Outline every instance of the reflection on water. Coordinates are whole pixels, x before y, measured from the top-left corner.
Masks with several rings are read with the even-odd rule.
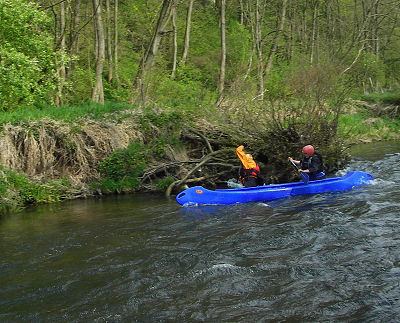
[[[32,209],[0,220],[0,321],[112,321],[236,321],[365,321],[394,322],[400,320],[400,252],[400,173],[398,167],[400,160],[400,145],[379,143],[352,148],[357,154],[347,170],[359,169],[371,172],[376,178],[372,184],[349,192],[290,198],[271,202],[226,206],[208,206],[183,208],[161,196],[150,195],[109,197],[99,200],[75,201]]]

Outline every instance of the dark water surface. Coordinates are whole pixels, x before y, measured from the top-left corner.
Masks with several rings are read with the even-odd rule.
[[[353,152],[355,157],[347,169],[370,171],[376,178],[371,185],[350,192],[291,198],[266,204],[183,208],[161,196],[150,195],[113,197],[100,200],[75,201],[33,209],[0,220],[0,322],[31,321],[101,322],[198,321],[227,321],[242,322],[265,321],[360,321],[399,322],[400,315],[400,143],[379,143],[354,147]]]

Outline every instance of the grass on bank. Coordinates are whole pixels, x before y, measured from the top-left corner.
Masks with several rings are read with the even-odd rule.
[[[103,117],[105,114],[124,110],[133,109],[137,108],[132,105],[121,103],[106,102],[104,105],[89,102],[78,106],[64,106],[60,107],[48,106],[40,108],[22,108],[7,112],[0,113],[0,125],[8,123],[15,124],[39,120],[45,118],[70,122],[83,118],[99,119]]]
[[[394,92],[375,93],[365,94],[360,96],[360,100],[361,99],[365,101],[374,103],[391,104],[400,105],[400,91],[392,91]]]
[[[68,197],[68,192],[70,188],[70,182],[64,179],[53,180],[45,183],[41,183],[31,180],[25,175],[5,168],[0,165],[0,216],[3,215],[16,212],[28,205],[36,204],[57,202]]]
[[[338,135],[342,137],[348,144],[367,142],[386,140],[391,140],[400,139],[400,119],[392,119],[385,117],[374,117],[362,112],[356,112],[358,113],[342,115],[339,120],[339,124]]]

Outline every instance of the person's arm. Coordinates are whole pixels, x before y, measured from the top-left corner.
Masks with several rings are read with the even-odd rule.
[[[291,157],[288,157],[288,160],[296,164],[296,165],[300,165],[301,162],[299,160],[295,160]]]

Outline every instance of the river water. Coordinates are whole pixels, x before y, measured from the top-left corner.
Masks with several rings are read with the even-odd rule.
[[[365,170],[377,177],[371,185],[345,193],[290,198],[269,203],[184,208],[161,196],[148,195],[111,197],[98,200],[82,200],[35,208],[0,220],[0,322],[30,321],[103,322],[227,321],[242,322],[267,321],[363,321],[399,322],[400,315],[400,143],[378,143],[354,147],[352,152],[354,157],[347,170]]]

